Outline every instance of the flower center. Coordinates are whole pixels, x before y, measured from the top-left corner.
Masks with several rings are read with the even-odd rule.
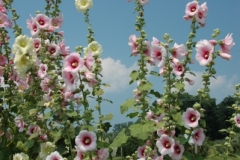
[[[91,50],[95,52],[97,49],[94,45],[92,48],[91,46]]]
[[[206,61],[209,57],[209,53],[210,52],[206,51],[204,53],[204,59],[206,59]]]
[[[33,31],[36,32],[37,30],[37,26],[35,24],[33,27]]]
[[[37,43],[34,45],[36,49],[37,48],[39,47],[39,43]]]
[[[240,119],[237,119],[237,124],[240,124]]]
[[[86,5],[86,1],[82,1],[81,5],[82,4],[84,7]]]
[[[74,62],[71,64],[73,68],[76,68],[78,66],[78,62]]]
[[[201,19],[203,16],[201,12],[199,12],[198,15],[199,18]]]
[[[180,154],[181,152],[180,147],[177,145],[176,144],[174,148],[175,152],[175,153]]]
[[[171,146],[170,142],[166,142],[164,146],[166,147],[164,148],[170,148]]]
[[[194,5],[191,9],[191,13],[192,12],[196,11],[196,7]]]
[[[51,54],[53,54],[57,51],[56,50],[55,48],[51,48],[50,51]]]
[[[89,145],[91,142],[91,140],[88,136],[86,139],[85,137],[84,143],[85,145]]]
[[[182,66],[178,66],[178,71],[182,71]]]
[[[38,21],[40,25],[44,25],[45,24],[43,20],[39,19],[41,20]]]
[[[196,116],[194,115],[193,114],[190,118],[191,123],[192,122],[195,122],[196,120]]]

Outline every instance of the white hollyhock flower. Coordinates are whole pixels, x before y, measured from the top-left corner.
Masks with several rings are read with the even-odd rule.
[[[93,5],[93,4],[92,0],[75,0],[75,5],[78,11],[83,12],[84,12],[88,9],[90,9]]]
[[[20,52],[24,54],[25,54],[33,50],[34,49],[33,40],[34,39],[27,37],[29,36],[23,35],[19,35],[15,40],[15,41],[12,47],[12,53],[17,54],[15,53]]]
[[[40,147],[41,147],[41,150],[39,154],[39,157],[43,159],[47,159],[46,158],[49,154],[50,153],[54,151],[55,147],[55,145],[54,144],[50,142],[45,142],[47,143],[42,143]]]
[[[54,152],[52,152],[48,157],[47,155],[46,160],[64,160],[64,158],[56,151]]]
[[[90,52],[94,55],[97,55],[98,56],[103,52],[102,47],[97,41],[92,41],[94,42],[89,43],[86,50],[89,52]]]
[[[13,156],[13,160],[29,160],[29,156],[27,154],[21,153],[20,154],[18,153]]]
[[[80,131],[80,132],[78,136],[76,136],[75,141],[76,144],[80,151],[85,152],[90,151],[94,151],[92,150],[96,149],[96,142],[97,138],[95,133],[91,131],[89,133],[87,130],[84,130]]]

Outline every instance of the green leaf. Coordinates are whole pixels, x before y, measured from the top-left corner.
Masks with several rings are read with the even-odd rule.
[[[106,101],[110,103],[114,103],[110,100],[106,99],[101,99],[104,101]]]
[[[125,135],[125,130],[127,129],[123,128],[121,131],[115,138],[110,146],[112,148],[117,148],[121,146],[123,144],[127,142],[128,138],[129,137]]]
[[[75,111],[71,112],[66,113],[68,117],[75,117],[79,114]]]
[[[40,133],[36,132],[32,134],[31,135],[28,139],[30,140],[39,136],[39,134]]]
[[[148,81],[147,82],[143,82],[139,85],[138,89],[141,91],[146,90],[150,90],[151,89],[153,85]]]
[[[188,142],[186,138],[183,136],[179,137],[179,139],[180,144],[182,144],[182,145],[186,143],[187,142]]]
[[[25,151],[26,151],[33,146],[34,142],[34,140],[26,140],[24,143],[24,148],[23,146],[24,150]]]
[[[200,123],[203,127],[204,129],[206,126],[206,121],[202,119],[200,119]]]
[[[160,74],[159,73],[155,71],[151,71],[150,74],[155,76],[160,77]]]
[[[46,101],[39,101],[37,104],[37,106],[44,106],[45,102]]]
[[[97,141],[97,148],[108,148],[109,147],[109,143],[101,141]]]
[[[209,146],[207,153],[208,152],[207,156],[208,154],[208,157],[217,155],[218,153],[217,149],[215,149],[217,148],[213,146]]]
[[[112,125],[108,122],[103,123],[103,127],[102,125],[104,131],[107,133],[110,127],[112,127]]]
[[[133,107],[136,103],[137,102],[133,99],[127,99],[120,107],[121,114],[123,114],[129,110],[129,108]]]
[[[221,132],[227,132],[228,134],[228,130],[226,129],[222,129],[218,131]]]
[[[108,121],[112,120],[113,116],[113,114],[109,114],[107,115],[104,117],[103,117],[102,121]]]
[[[186,84],[177,82],[176,81],[175,86],[178,90],[180,90],[186,86],[184,85]]]
[[[134,81],[138,79],[139,74],[140,73],[136,71],[134,70],[133,70],[130,75],[131,79]]]
[[[189,72],[190,74],[196,76],[196,74],[190,71]]]
[[[102,95],[103,95],[104,91],[102,89],[98,89],[95,93],[95,95],[99,96]]]
[[[158,98],[161,98],[161,94],[159,92],[155,91],[152,89],[151,91],[150,89],[150,94],[151,94]]]
[[[152,121],[148,121],[144,124],[132,124],[129,128],[130,132],[131,130],[131,135],[134,137],[138,137],[139,139],[146,140],[151,132],[154,130],[154,122]]]
[[[129,114],[125,117],[135,118],[133,117],[136,117],[138,114],[138,112],[134,112]]]
[[[172,115],[172,118],[181,126],[185,125],[184,124],[182,119],[182,115],[179,111],[178,113]]]
[[[50,134],[54,139],[53,143],[57,142],[61,137],[61,131],[60,130],[58,131],[51,131]]]
[[[44,114],[44,117],[45,121],[46,119],[50,119],[51,115],[52,117],[52,112],[48,112]]]
[[[183,153],[183,160],[192,160],[191,153],[190,153],[186,151]]]

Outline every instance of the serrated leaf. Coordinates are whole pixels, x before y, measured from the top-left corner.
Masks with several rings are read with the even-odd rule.
[[[155,129],[154,128],[155,131],[159,129],[163,129],[161,128],[165,125],[164,124],[163,122],[161,122],[157,123],[158,124],[154,127]]]
[[[133,117],[136,117],[138,114],[138,112],[134,112],[129,114],[125,117],[135,118]]]
[[[141,91],[146,90],[150,90],[151,89],[153,85],[149,82],[148,81],[146,82],[142,82],[138,87],[139,90]]]
[[[137,102],[133,99],[127,99],[120,107],[121,114],[123,114],[128,111],[129,108],[133,107],[136,103]]]
[[[130,75],[131,79],[134,81],[138,78],[139,74],[139,72],[138,72],[134,70],[133,70]]]
[[[75,111],[71,112],[66,113],[68,117],[75,117],[79,114]]]
[[[113,114],[109,114],[105,116],[102,120],[103,121],[108,121],[112,120],[113,116]]]
[[[125,135],[125,130],[127,129],[123,128],[121,131],[115,138],[110,146],[112,148],[117,148],[121,146],[123,144],[127,142],[128,138],[129,137]]]
[[[182,118],[182,114],[179,112],[177,113],[172,115],[172,118],[177,122],[178,122],[179,125],[182,126],[184,125]]]
[[[99,96],[102,95],[103,95],[104,91],[102,89],[98,89],[95,93],[95,95]]]
[[[46,101],[39,101],[37,104],[37,106],[44,106],[45,102]]]
[[[154,128],[154,122],[152,121],[148,121],[144,124],[132,124],[129,128],[130,132],[131,130],[131,135],[134,137],[138,137],[139,139],[146,140],[148,137],[151,131],[152,132]]]
[[[151,71],[150,74],[155,76],[160,77],[160,74],[159,73],[155,71]]]
[[[178,138],[180,139],[178,139],[181,145],[182,144],[183,145],[187,142],[189,141],[184,137],[182,136],[180,137]]]
[[[108,148],[109,147],[109,143],[100,141],[97,141],[97,148]]]
[[[180,90],[186,86],[184,85],[186,84],[177,82],[176,81],[175,86],[178,90]]]

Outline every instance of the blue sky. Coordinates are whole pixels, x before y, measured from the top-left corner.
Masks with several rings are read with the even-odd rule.
[[[136,63],[137,57],[130,57],[131,52],[127,42],[130,35],[134,34],[138,35],[134,26],[136,14],[134,14],[134,2],[129,3],[125,0],[93,0],[93,7],[90,11],[90,21],[95,32],[95,38],[103,47],[102,59],[104,68],[103,73],[104,76],[103,81],[110,84],[112,88],[106,90],[104,97],[113,101],[113,104],[103,103],[103,114],[113,113],[115,116],[112,124],[130,121],[126,116],[120,114],[120,105],[127,99],[133,97],[132,90],[136,88],[136,84],[128,85],[129,75],[132,69],[137,69]],[[227,61],[218,57],[216,63],[215,67],[217,71],[217,80],[212,80],[211,90],[212,96],[216,98],[218,103],[228,95],[233,95],[232,89],[235,84],[240,82],[240,76],[239,72],[240,66],[240,12],[239,8],[240,4],[240,0],[220,0],[216,1],[210,0],[206,0],[209,9],[205,27],[198,30],[196,41],[203,39],[210,39],[214,29],[218,28],[222,31],[218,39],[223,39],[229,33],[233,33],[235,45],[231,50],[232,59]],[[150,0],[149,4],[145,6],[145,17],[147,26],[145,28],[149,40],[155,37],[162,41],[162,37],[165,33],[169,33],[176,43],[181,44],[185,44],[190,31],[190,21],[183,20],[186,5],[190,0]],[[87,46],[87,25],[84,21],[84,17],[83,13],[77,11],[74,4],[74,0],[63,0],[60,8],[63,14],[64,20],[63,26],[59,31],[64,31],[64,37],[66,45],[70,46],[72,52],[74,52],[74,48],[79,45],[83,46]],[[20,0],[14,2],[13,6],[20,15],[18,23],[23,28],[23,34],[31,35],[26,25],[26,20],[30,18],[30,14],[35,16],[35,11],[39,10],[44,14],[45,1],[41,0]],[[188,85],[187,90],[192,94],[196,94],[196,89],[201,86],[201,73],[205,68],[200,66],[197,62],[189,67],[197,74],[195,86],[189,87]],[[156,90],[163,92],[162,78],[149,77],[152,81]],[[193,59],[195,59],[195,50],[193,54]],[[158,72],[158,68],[152,68]],[[206,2],[200,0],[199,3]]]

